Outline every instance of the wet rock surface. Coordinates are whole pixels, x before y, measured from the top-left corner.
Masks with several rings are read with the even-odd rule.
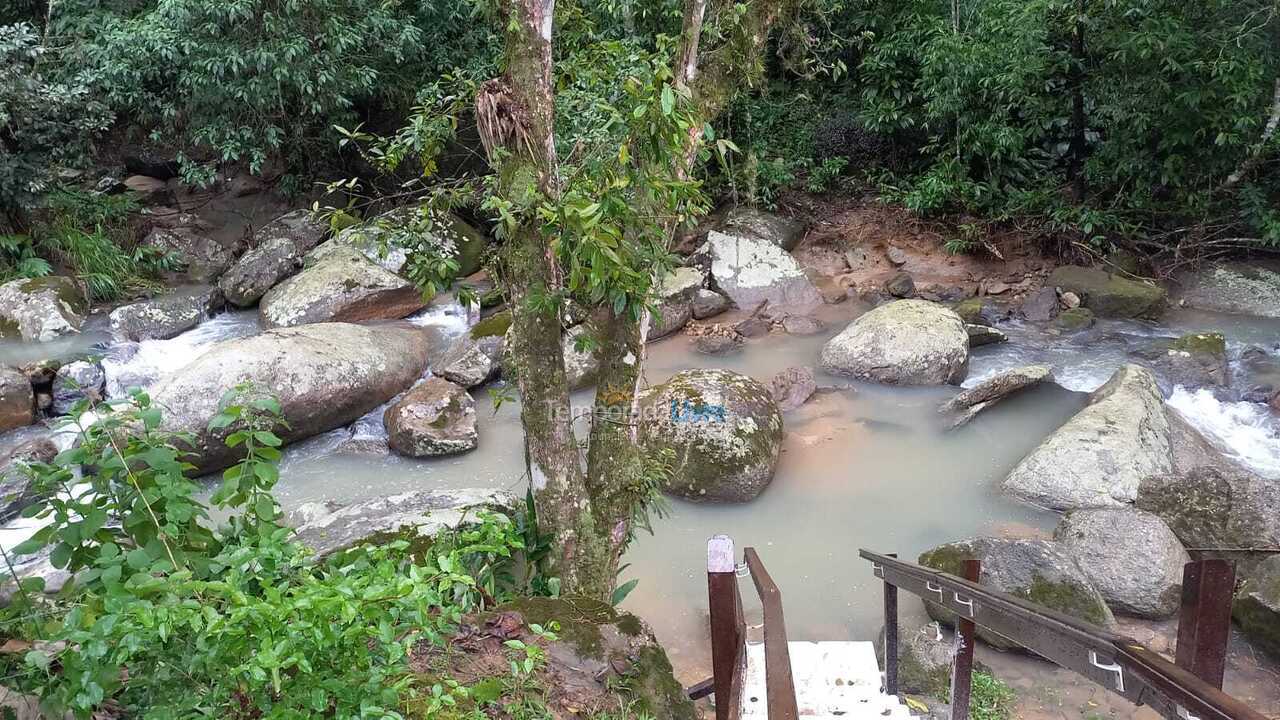
[[[1163,520],[1153,514],[1129,508],[1105,508],[1073,511],[1067,514],[1055,529],[1054,537],[1068,554],[1074,558],[1085,575],[1114,611],[1145,617],[1158,618],[1171,617],[1177,612],[1181,601],[1183,566],[1191,560],[1178,538]]]
[[[431,457],[457,454],[475,449],[478,445],[474,402],[464,388],[442,378],[430,378],[408,392],[385,412],[384,419],[389,447],[398,454],[410,457]]]
[[[140,302],[124,305],[111,311],[109,320],[112,333],[115,337],[130,341],[168,339],[194,327],[220,309],[224,303],[220,289],[207,285],[177,288],[157,297]]]
[[[296,275],[271,289],[262,298],[259,313],[263,326],[269,328],[298,326],[309,323],[336,322],[354,322],[383,319],[399,319],[412,314],[426,305],[418,289],[412,283],[377,265],[356,250],[342,249],[328,254]]]
[[[0,286],[0,337],[16,336],[27,342],[47,342],[60,337],[79,333],[88,310],[83,290],[74,279],[63,276],[49,276],[41,278],[15,280]]]
[[[940,305],[920,300],[901,300],[880,306],[859,317],[822,348],[821,365],[828,372],[869,381],[900,385],[958,384],[967,375],[969,339],[962,320],[952,311]]]
[[[26,374],[14,368],[0,365],[0,433],[34,423],[35,400],[32,386]]]
[[[997,374],[968,389],[963,391],[939,406],[939,413],[950,416],[950,427],[955,428],[965,425],[982,412],[1001,400],[1020,391],[1052,379],[1052,369],[1043,365],[1032,365],[1012,369]]]

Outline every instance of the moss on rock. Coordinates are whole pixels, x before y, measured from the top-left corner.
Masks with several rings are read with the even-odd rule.
[[[470,333],[471,338],[476,340],[486,337],[500,337],[505,335],[512,323],[512,315],[510,310],[503,310],[479,321],[471,328]]]
[[[1103,317],[1142,318],[1157,317],[1163,310],[1167,292],[1159,286],[1128,279],[1099,269],[1077,266],[1064,266],[1056,269],[1049,277],[1046,283],[1077,294],[1083,299],[1084,305],[1098,315]]]
[[[1233,617],[1252,643],[1274,657],[1280,658],[1280,555],[1268,558],[1247,575],[1235,597],[1232,612]]]

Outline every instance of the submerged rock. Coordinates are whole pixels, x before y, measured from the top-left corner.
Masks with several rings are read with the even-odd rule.
[[[726,235],[753,238],[766,241],[786,251],[794,249],[804,235],[804,227],[800,222],[756,209],[744,206],[735,208],[728,213],[719,230]]]
[[[693,349],[697,352],[705,355],[722,356],[733,354],[742,350],[746,339],[734,329],[723,326],[717,326],[721,331],[699,335],[693,342]]]
[[[302,268],[304,256],[321,242],[328,233],[328,225],[314,218],[309,210],[298,210],[279,217],[255,233],[253,247],[228,269],[219,280],[219,286],[228,302],[240,307],[251,307],[270,289]]]
[[[1165,417],[1162,398],[1154,377],[1149,370],[1135,365],[1125,365],[1118,370],[1107,383],[1092,394],[1088,405],[1019,462],[1002,483],[1005,492],[1028,502],[1055,510],[1117,506],[1134,502],[1140,482],[1147,477],[1169,472],[1172,466],[1169,424]]]
[[[478,445],[474,401],[463,387],[438,377],[429,379],[411,390],[385,412],[384,419],[389,447],[398,454],[410,457],[430,457],[457,454],[475,449]]]
[[[34,422],[35,400],[32,386],[26,374],[8,366],[0,365],[0,433],[17,428],[30,425]]]
[[[117,338],[135,342],[154,339],[168,339],[194,327],[220,309],[223,303],[221,292],[208,284],[176,289],[163,295],[145,301],[124,305],[113,310],[109,317],[112,334]]]
[[[797,409],[807,401],[817,390],[816,379],[811,368],[803,367],[791,367],[777,373],[770,381],[770,392],[781,410],[785,412]]]
[[[1054,539],[1074,558],[1085,575],[1115,611],[1143,617],[1160,618],[1170,617],[1178,611],[1181,599],[1183,566],[1191,560],[1178,538],[1165,522],[1153,514],[1129,508],[1104,508],[1072,511],[1065,516],[1054,531]]]
[[[1246,574],[1243,582],[1234,599],[1232,611],[1233,618],[1253,644],[1280,660],[1280,555],[1272,555]]]
[[[981,585],[1020,597],[1037,604],[1103,628],[1114,626],[1114,618],[1103,597],[1092,584],[1073,558],[1052,542],[1036,539],[976,538],[940,546],[919,555],[918,564],[962,577],[964,560],[977,559],[981,564]],[[978,626],[978,637],[999,650],[1020,647],[1005,638]],[[926,601],[926,608],[931,618],[951,626],[955,624],[955,614],[934,603]]]
[[[379,544],[392,540],[407,540],[413,543],[432,539],[443,532],[456,529],[464,524],[479,522],[478,514],[486,511],[510,516],[524,505],[516,496],[506,491],[478,489],[463,489],[446,491],[416,491],[367,500],[336,508],[324,502],[307,503],[295,510],[292,516],[304,520],[297,526],[294,540],[312,549],[319,558],[366,543]]]
[[[1057,328],[1069,332],[1081,331],[1092,327],[1096,321],[1095,313],[1088,308],[1080,307],[1070,307],[1059,314],[1054,323]]]
[[[1015,393],[1043,382],[1052,379],[1052,370],[1046,365],[1031,365],[1016,368],[996,374],[973,387],[963,391],[939,406],[939,413],[952,416],[951,428],[956,428],[966,424],[976,416],[996,403]]]
[[[423,330],[406,324],[363,326],[344,323],[321,323],[267,331],[258,335],[218,343],[179,372],[162,378],[149,392],[155,406],[165,409],[161,429],[193,435],[193,462],[202,473],[226,467],[240,457],[237,450],[225,447],[226,429],[209,431],[208,422],[218,413],[220,400],[227,391],[244,382],[278,397],[289,428],[276,431],[287,444],[342,426],[364,415],[412,385],[427,368],[427,350]]]
[[[1225,337],[1220,333],[1190,333],[1177,338],[1160,338],[1149,341],[1145,346],[1131,353],[1138,363],[1150,368],[1171,386],[1180,386],[1190,389],[1212,386],[1225,387],[1230,384],[1230,374]]]
[[[753,310],[766,301],[770,308],[786,310],[790,312],[803,312],[821,304],[822,300],[817,290],[799,265],[785,250],[769,241],[750,237],[732,236],[713,231],[708,234],[707,245],[711,259],[711,274],[718,288],[730,298],[740,309]]]
[[[956,384],[964,379],[968,366],[968,334],[960,317],[943,306],[921,300],[900,300],[877,307],[856,319],[822,348],[821,365],[828,372],[880,383],[906,385]]]
[[[382,319],[401,319],[426,306],[421,293],[412,283],[380,267],[355,250],[343,249],[328,254],[296,275],[270,290],[262,297],[259,314],[265,328],[285,327],[324,322],[353,322]]]
[[[758,496],[772,480],[781,449],[783,423],[780,411],[768,388],[748,376],[725,370],[687,370],[644,392],[640,398],[640,445],[653,457],[672,454],[672,473],[665,488],[668,492],[694,501],[745,502]]]
[[[1046,285],[1055,286],[1066,292],[1072,292],[1082,299],[1083,305],[1099,316],[1125,318],[1154,318],[1163,311],[1166,297],[1166,291],[1158,286],[1124,278],[1099,269],[1077,266],[1063,266],[1054,270],[1046,281]]]
[[[26,342],[47,342],[62,336],[79,333],[89,308],[81,288],[74,279],[64,276],[49,276],[41,278],[15,280],[0,286],[0,337],[16,335]]]
[[[56,374],[52,388],[52,412],[56,415],[67,415],[76,403],[86,399],[96,402],[103,399],[106,377],[102,367],[96,363],[82,360],[73,362],[61,367]]]
[[[1254,315],[1268,317],[1280,317],[1280,275],[1275,266],[1255,262],[1214,264],[1183,275],[1179,280],[1184,288],[1180,301],[1186,306],[1209,311]]]

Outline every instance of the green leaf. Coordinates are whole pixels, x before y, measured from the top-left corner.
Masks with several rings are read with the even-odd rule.
[[[611,605],[616,606],[620,605],[635,588],[638,584],[639,580],[638,578],[629,581],[617,587],[612,594],[610,600]]]
[[[675,96],[670,84],[663,87],[661,94],[661,103],[662,111],[665,116],[671,116],[674,110],[675,100]]]

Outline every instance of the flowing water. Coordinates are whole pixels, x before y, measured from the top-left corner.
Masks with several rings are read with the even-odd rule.
[[[1016,462],[1076,412],[1136,346],[1153,338],[1209,329],[1226,332],[1233,357],[1252,344],[1276,350],[1280,321],[1177,312],[1160,325],[1105,321],[1085,334],[1063,337],[1017,323],[1007,327],[1010,343],[975,350],[967,385],[998,371],[1033,362],[1052,364],[1060,384],[1041,387],[1001,403],[965,428],[946,433],[935,407],[956,391],[951,388],[890,388],[819,375],[819,393],[804,406],[785,416],[786,437],[774,482],[755,502],[739,505],[702,505],[672,499],[664,517],[653,519],[653,535],[641,534],[628,554],[624,579],[641,579],[624,605],[649,620],[666,646],[682,680],[693,681],[707,675],[705,541],[712,534],[729,533],[740,546],[755,545],[785,595],[788,631],[794,639],[872,638],[880,626],[879,586],[856,550],[867,548],[911,558],[937,544],[979,534],[1048,532],[1058,516],[1002,497],[997,484]],[[386,454],[380,408],[351,425],[288,447],[277,492],[286,509],[313,500],[351,501],[425,488],[497,487],[524,492],[518,402],[500,402],[482,388],[474,392],[481,442],[477,452],[434,460],[413,460]],[[816,365],[821,345],[866,307],[848,303],[823,309],[827,331],[808,337],[771,336],[750,341],[743,352],[726,358],[695,354],[689,338],[679,335],[652,344],[646,378],[654,384],[685,368],[719,366],[764,380],[789,366]],[[1211,393],[1174,388],[1169,401],[1228,451],[1263,474],[1280,477],[1280,422],[1262,406],[1216,399]],[[172,340],[100,345],[111,395],[179,370],[215,341],[259,332],[252,312],[223,314]],[[455,304],[439,303],[410,320],[432,330],[432,347],[444,348],[476,319]],[[10,546],[32,530],[15,525],[0,531],[0,544]],[[0,346],[0,361],[10,361],[16,350]],[[574,402],[591,402],[587,392]]]

